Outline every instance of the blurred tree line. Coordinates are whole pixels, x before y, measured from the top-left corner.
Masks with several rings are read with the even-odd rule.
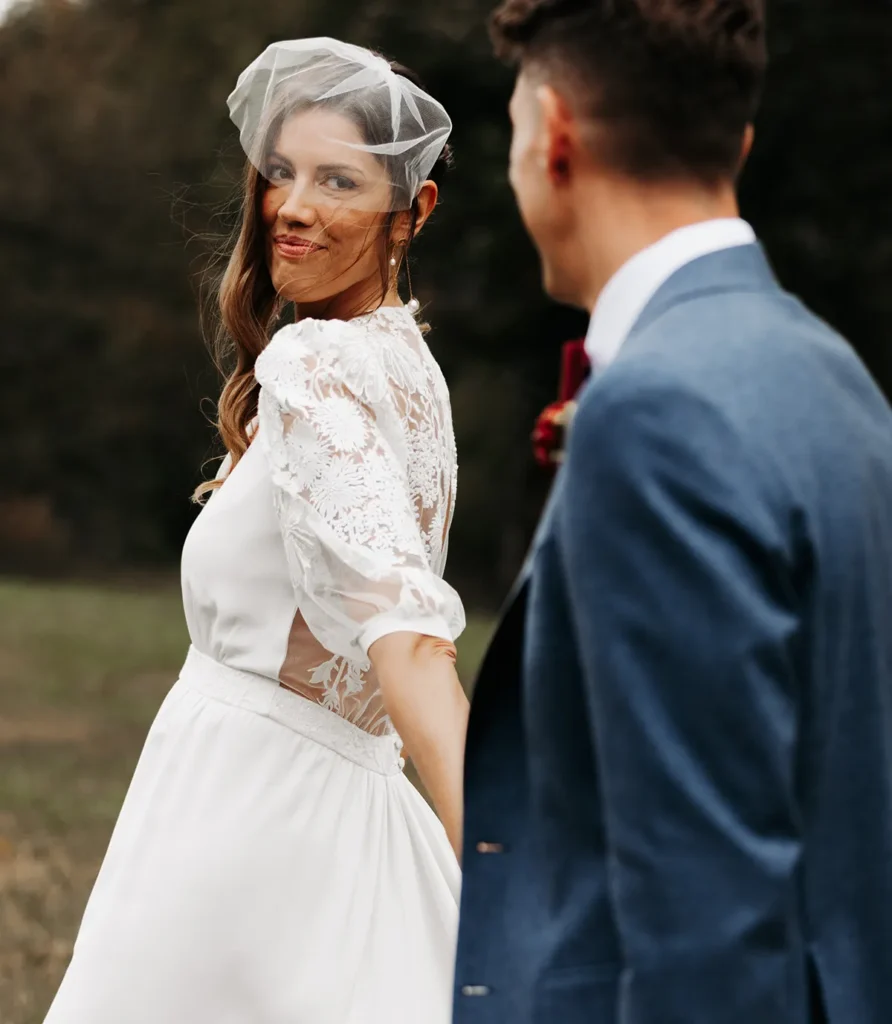
[[[218,386],[199,329],[197,307],[230,228],[242,157],[224,102],[240,70],[273,39],[329,34],[374,47],[415,68],[454,116],[457,165],[444,187],[444,203],[416,249],[413,280],[435,329],[430,338],[452,388],[460,461],[459,505],[451,549],[450,575],[473,603],[492,604],[503,593],[518,565],[546,487],[531,459],[528,437],[534,416],[556,391],[559,343],[584,332],[584,319],[541,298],[537,259],[518,222],[506,177],[509,130],[505,111],[513,76],[491,58],[484,22],[494,0],[461,0],[412,7],[400,0],[34,0],[20,4],[0,27],[0,409],[0,571],[61,573],[173,566],[195,510],[188,497],[217,450],[209,421]],[[887,339],[892,313],[892,6],[866,0],[775,0],[770,5],[773,63],[756,146],[741,189],[745,213],[755,223],[784,282],[848,335],[888,392],[892,390],[892,364]]]

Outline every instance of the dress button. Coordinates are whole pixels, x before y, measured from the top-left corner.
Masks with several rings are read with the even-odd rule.
[[[461,992],[464,997],[484,997],[490,995],[490,988],[484,985],[467,985],[462,987]]]
[[[500,854],[504,852],[504,846],[499,843],[495,843],[479,842],[476,847],[477,852],[481,854]]]

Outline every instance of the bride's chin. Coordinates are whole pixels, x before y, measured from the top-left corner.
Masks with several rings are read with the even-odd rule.
[[[287,302],[298,303],[308,303],[317,301],[322,297],[317,289],[282,275],[273,277],[273,283],[275,290],[281,299]]]

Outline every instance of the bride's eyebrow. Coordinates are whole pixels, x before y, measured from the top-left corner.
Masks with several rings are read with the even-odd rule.
[[[321,172],[332,174],[333,173],[343,173],[345,172],[365,178],[365,173],[359,168],[353,165],[342,163],[335,163],[331,164],[320,164],[317,169]]]

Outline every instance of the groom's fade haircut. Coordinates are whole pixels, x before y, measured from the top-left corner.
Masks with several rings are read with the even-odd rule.
[[[491,18],[491,33],[498,56],[559,89],[578,115],[593,124],[592,147],[608,167],[643,181],[695,180],[710,187],[737,176],[741,164],[743,136],[758,107],[767,64],[764,0],[505,0]]]

